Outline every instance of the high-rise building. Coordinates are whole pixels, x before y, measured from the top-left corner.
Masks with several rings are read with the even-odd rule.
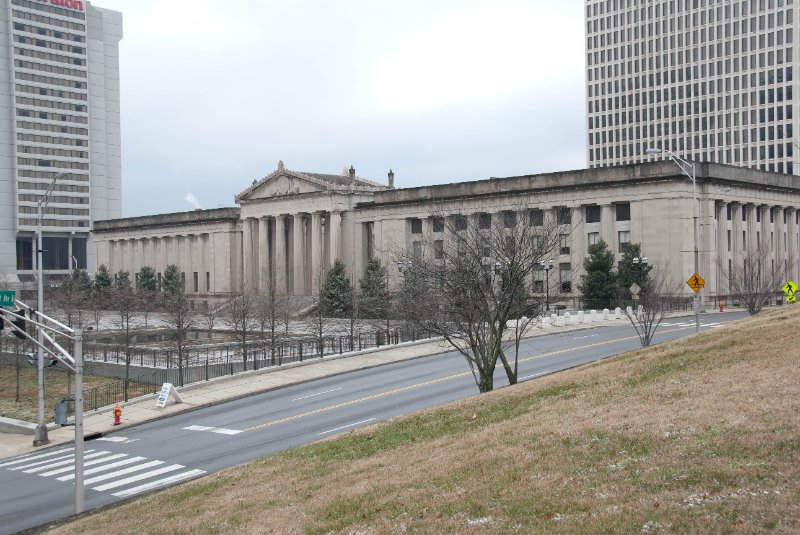
[[[93,251],[90,235],[93,222],[121,216],[120,100],[118,46],[122,36],[122,13],[95,7],[81,0],[0,0],[0,163],[0,277],[13,286],[33,280],[36,264],[37,205],[52,184],[52,189],[42,213],[43,255],[42,268],[51,274],[65,273],[70,269],[91,267]]]
[[[653,158],[644,152],[650,147],[668,149],[687,159],[744,166],[772,172],[798,174],[798,146],[793,143],[799,126],[798,89],[794,75],[798,70],[798,11],[790,0],[586,0],[587,165],[595,167],[634,163]]]

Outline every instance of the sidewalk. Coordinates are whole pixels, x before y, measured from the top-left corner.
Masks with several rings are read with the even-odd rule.
[[[169,402],[165,408],[156,407],[157,393],[121,403],[122,413],[122,425],[113,426],[112,406],[85,414],[84,420],[84,435],[88,437],[105,434],[149,421],[291,385],[392,363],[425,357],[451,351],[452,347],[442,340],[409,343],[347,355],[336,355],[304,362],[222,377],[206,382],[192,384],[178,389],[184,402],[180,403]],[[31,435],[11,434],[0,434],[0,459],[35,451]],[[534,328],[529,337],[594,328],[600,326],[628,325],[629,321],[623,315],[622,319],[573,324],[560,327]],[[74,426],[48,428],[49,446],[72,442],[74,438]],[[680,317],[686,314],[676,314],[669,317]]]

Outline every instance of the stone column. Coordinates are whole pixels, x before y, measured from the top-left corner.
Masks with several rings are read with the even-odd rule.
[[[786,253],[790,263],[788,267],[789,271],[789,276],[791,277],[795,276],[794,269],[794,265],[797,261],[796,232],[796,226],[795,222],[796,212],[794,208],[787,208],[787,223],[786,227],[787,237],[787,248]]]
[[[322,215],[319,211],[311,214],[311,278],[311,288],[313,293],[319,293],[322,275],[324,271],[322,256],[323,247],[322,238]]]
[[[293,257],[292,261],[293,275],[293,295],[306,295],[305,280],[305,249],[304,214],[295,214],[293,217]]]
[[[619,253],[619,248],[618,237],[615,231],[615,207],[611,204],[605,204],[601,206],[601,210],[600,237],[608,244],[610,252]]]
[[[287,245],[286,238],[286,216],[278,215],[275,219],[275,238],[274,242],[275,268],[274,274],[276,287],[276,292],[281,295],[287,294],[288,284],[288,275],[286,269],[287,252],[286,249]]]
[[[246,218],[243,222],[243,235],[242,240],[243,262],[242,270],[243,272],[243,291],[252,291],[254,287],[254,270],[253,231],[252,218]]]
[[[731,256],[735,264],[743,259],[742,242],[742,232],[743,228],[742,221],[742,205],[738,203],[731,203]]]
[[[258,287],[261,292],[266,292],[268,285],[269,267],[268,258],[269,260],[268,249],[269,244],[268,235],[268,221],[266,217],[258,218],[258,238],[257,242],[258,254]]]
[[[341,250],[341,212],[330,212],[330,223],[327,234],[329,246],[329,265],[332,265],[338,258],[343,260]]]

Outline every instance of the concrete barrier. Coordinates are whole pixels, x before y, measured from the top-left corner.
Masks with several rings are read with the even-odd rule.
[[[616,307],[614,312],[615,318],[616,319],[621,319],[621,309],[618,307]]]
[[[603,315],[603,320],[609,320],[610,316],[610,312],[609,309],[605,308],[607,309],[603,309],[602,313]]]
[[[591,310],[590,313],[590,321],[593,322],[597,321],[597,311],[595,310]]]
[[[585,313],[582,311],[578,311],[577,314],[576,322],[579,323],[584,323],[586,319],[585,317]]]

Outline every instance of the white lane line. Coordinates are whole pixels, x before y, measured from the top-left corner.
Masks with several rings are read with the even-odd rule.
[[[141,461],[147,458],[138,456],[132,458],[126,459],[113,463],[83,471],[85,476],[100,472],[103,472],[111,469]],[[56,478],[60,481],[68,481],[74,479],[74,473],[68,475]]]
[[[102,437],[97,439],[97,441],[120,442],[124,442],[128,439],[125,437]]]
[[[70,459],[74,458],[74,453],[72,454],[66,455],[42,461],[39,461],[25,465],[11,467],[9,470],[22,470],[30,468],[36,466],[48,463],[55,461],[59,461],[65,459]],[[87,453],[95,450],[87,450],[86,454]]]
[[[234,435],[244,432],[241,430],[236,430],[221,428],[215,428],[210,431],[210,432],[219,434],[230,435]]]
[[[164,461],[155,460],[141,465],[138,465],[119,471],[94,477],[84,481],[85,486],[98,482],[107,480],[119,476],[143,470],[158,465],[164,464]]]
[[[571,338],[574,340],[578,340],[587,338],[596,337],[600,335],[598,334],[594,334],[590,335],[587,335],[575,337]]]
[[[184,468],[186,466],[175,464],[126,478],[118,481],[114,481],[97,487],[93,487],[93,490],[98,491],[102,491],[126,485],[138,481]]]
[[[520,381],[544,375],[550,373],[548,372],[550,371],[547,370],[534,374],[522,377],[518,379]]]
[[[144,492],[168,485],[206,473],[205,471],[197,469],[189,471],[149,483],[112,494],[116,497],[128,497],[139,493]]]
[[[192,425],[181,429],[193,431],[210,432],[219,434],[230,435],[234,435],[243,432],[242,430],[237,430],[207,426]]]
[[[103,457],[99,459],[95,459],[91,461],[84,462],[84,467],[91,466],[99,464],[123,457],[127,457],[129,455],[122,453]],[[74,464],[70,464],[72,465],[66,467],[39,474],[40,476],[44,477],[48,477],[54,475],[74,471]]]
[[[36,473],[54,468],[65,465],[74,466],[75,463],[74,454],[70,459],[46,465],[39,466],[34,468],[23,470],[23,473]],[[105,455],[111,453],[108,451],[102,451],[100,452],[92,453],[84,456],[84,459]]]
[[[370,418],[365,420],[353,423],[337,428],[325,431],[317,434],[317,436],[320,436],[338,431],[365,423],[375,420],[375,418]]]
[[[214,427],[205,426],[193,425],[183,428],[184,430],[199,431],[208,431],[214,429]]]
[[[313,397],[337,391],[342,389],[342,387],[338,387],[338,388],[333,389],[304,396],[293,399],[290,401],[297,401],[310,398]]]
[[[39,459],[45,458],[64,453],[74,450],[74,446],[69,448],[62,449],[45,454],[35,455],[30,455],[17,459],[13,461],[7,462],[0,464],[0,467],[4,467]]]

